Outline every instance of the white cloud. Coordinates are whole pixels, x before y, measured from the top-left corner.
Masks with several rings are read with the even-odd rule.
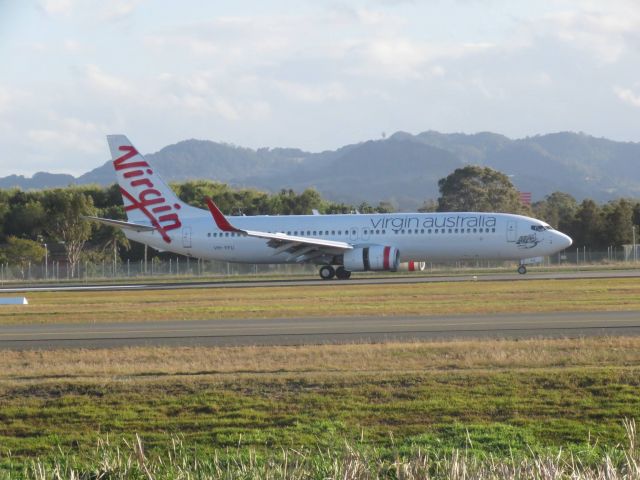
[[[113,21],[120,20],[129,16],[134,13],[135,10],[141,2],[143,0],[111,0],[103,3],[101,14],[101,18],[106,21]]]
[[[101,152],[104,148],[101,136],[105,129],[91,122],[84,121],[74,118],[66,118],[58,119],[54,114],[52,117],[55,128],[51,128],[31,129],[27,131],[27,135],[30,140],[38,144],[44,149],[48,149],[56,151],[65,150],[71,150],[82,153],[93,154]]]
[[[635,8],[616,8],[621,2],[611,2],[611,9],[604,11],[587,8],[568,10],[549,14],[533,24],[533,28],[540,34],[549,34],[564,43],[592,54],[599,61],[605,63],[614,63],[620,60],[633,46],[634,39],[640,27],[640,10],[635,3]]]
[[[301,101],[311,103],[319,103],[328,101],[345,100],[348,96],[346,88],[341,84],[337,82],[333,82],[323,85],[307,85],[300,83],[281,81],[274,81],[275,87],[286,96]]]
[[[631,105],[636,107],[640,107],[640,94],[636,93],[632,90],[616,86],[614,87],[614,91],[618,98],[624,102]]]
[[[70,14],[74,6],[74,0],[40,0],[40,6],[47,14],[52,15],[66,15]]]
[[[90,64],[85,67],[83,73],[84,78],[90,87],[102,93],[126,96],[131,94],[133,90],[132,86],[124,79],[116,76],[105,73],[101,68],[96,65]]]

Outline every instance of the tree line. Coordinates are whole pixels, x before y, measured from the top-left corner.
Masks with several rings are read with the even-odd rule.
[[[76,265],[83,260],[94,261],[121,259],[139,260],[144,254],[139,245],[130,245],[121,230],[82,220],[84,214],[116,219],[126,219],[119,187],[114,185],[109,187],[83,186],[36,191],[0,190],[0,261],[20,265],[43,262],[46,254],[56,251],[61,252],[73,271]],[[518,192],[506,175],[486,167],[468,166],[459,169],[439,181],[440,198],[426,202],[419,211],[488,211],[523,214],[539,218],[572,237],[576,246],[598,249],[632,243],[634,225],[640,224],[640,200],[620,199],[603,204],[586,199],[579,203],[568,193],[555,192],[530,206],[522,204]],[[198,180],[172,185],[178,196],[186,203],[206,209],[205,198],[212,197],[224,213],[235,215],[279,215],[310,214],[314,209],[323,214],[350,213],[389,213],[395,211],[391,204],[383,202],[375,206],[364,203],[355,206],[325,200],[315,189],[308,189],[299,194],[289,189],[272,194],[252,189],[235,189],[217,182]]]

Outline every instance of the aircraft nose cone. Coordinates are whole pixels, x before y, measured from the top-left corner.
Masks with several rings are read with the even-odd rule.
[[[556,232],[557,240],[558,245],[562,247],[562,249],[565,249],[571,246],[573,242],[571,238],[567,235],[561,232]]]

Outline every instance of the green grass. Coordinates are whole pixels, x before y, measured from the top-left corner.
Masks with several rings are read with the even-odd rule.
[[[391,285],[363,285],[344,283],[329,283],[323,286],[222,288],[132,292],[36,292],[28,294],[29,305],[5,306],[0,310],[0,324],[151,321],[156,320],[186,320],[248,318],[277,318],[307,316],[410,315],[433,315],[475,313],[482,314],[520,312],[594,311],[615,310],[640,310],[640,283],[635,279],[588,279],[553,281],[548,280],[517,282],[473,282]]]
[[[179,435],[205,453],[240,445],[260,451],[276,448],[339,448],[345,441],[378,448],[385,456],[393,451],[410,452],[419,448],[446,456],[456,449],[466,448],[479,455],[493,455],[499,458],[565,450],[582,458],[585,451],[601,453],[625,441],[623,418],[640,418],[640,367],[573,368],[537,369],[526,373],[505,371],[439,372],[414,374],[348,375],[311,374],[303,375],[240,376],[236,379],[205,376],[196,380],[125,380],[110,382],[47,382],[6,385],[0,390],[0,452],[12,451],[13,459],[56,456],[56,445],[64,451],[87,452],[102,435],[131,437],[134,432],[140,435],[150,451],[164,448],[170,435]]]

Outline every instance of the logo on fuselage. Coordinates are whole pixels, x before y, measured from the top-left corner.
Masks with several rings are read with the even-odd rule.
[[[531,234],[525,235],[519,237],[516,243],[517,247],[523,249],[530,249],[535,247],[542,242],[542,239],[538,237],[535,233]]]
[[[149,219],[151,223],[158,231],[165,243],[171,243],[171,239],[167,232],[181,227],[182,225],[177,210],[181,209],[178,203],[170,205],[151,180],[154,172],[146,161],[142,160],[125,163],[139,153],[133,146],[120,146],[119,150],[127,153],[114,160],[114,167],[117,172],[122,172],[123,179],[129,184],[135,196],[120,185],[121,195],[131,203],[125,206],[125,211],[129,212],[138,210]]]
[[[387,216],[370,219],[372,229],[389,229],[396,231],[403,229],[436,228],[482,228],[486,227],[491,228],[496,226],[496,217],[492,216],[478,215],[471,215],[467,216],[457,215],[436,215],[427,217],[407,216]]]

